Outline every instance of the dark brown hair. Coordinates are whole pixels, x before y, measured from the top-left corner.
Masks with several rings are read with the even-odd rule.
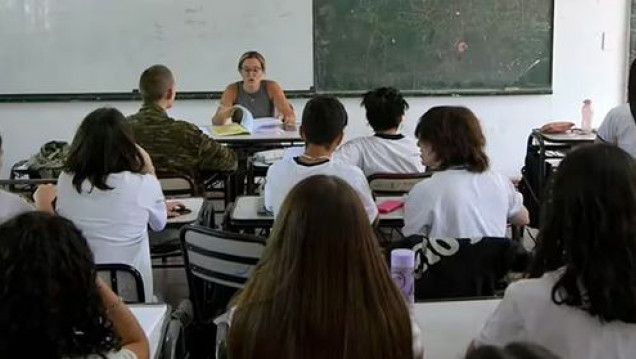
[[[479,121],[472,111],[465,107],[442,106],[430,108],[420,119],[414,134],[420,142],[426,142],[430,144],[440,163],[439,169],[445,169],[455,166],[463,166],[469,171],[478,173],[486,171],[489,166],[489,160],[484,151],[485,139]]]
[[[259,358],[348,359],[361,358],[376,359],[413,359],[412,336],[409,313],[404,298],[393,283],[373,231],[358,195],[347,183],[337,177],[320,175],[307,178],[294,187],[286,198],[278,215],[264,254],[247,284],[235,302],[236,307],[228,339],[229,358],[238,359]]]
[[[244,61],[251,58],[255,58],[256,59],[260,62],[262,71],[265,72],[266,68],[266,63],[265,59],[259,52],[255,51],[248,51],[241,55],[239,59],[238,64],[238,70],[241,71]]]
[[[305,135],[305,143],[323,146],[329,146],[343,133],[348,121],[348,115],[343,105],[336,97],[328,95],[316,95],[307,102],[303,110],[302,117],[301,132]]]
[[[93,186],[102,190],[113,189],[107,185],[107,177],[112,173],[127,171],[135,173],[141,173],[145,162],[135,143],[130,125],[122,113],[115,108],[99,108],[86,116],[75,135],[65,165],[65,172],[73,174],[72,182],[76,190],[81,193],[82,183],[88,179]]]
[[[617,320],[628,323],[636,323],[636,163],[632,157],[618,147],[605,144],[595,144],[580,147],[569,153],[561,163],[546,191],[539,235],[534,259],[529,272],[531,277],[540,277],[547,272],[564,268],[552,291],[552,302],[579,308],[606,322]]]
[[[144,102],[150,103],[154,103],[162,99],[170,88],[174,83],[174,78],[172,73],[166,66],[158,64],[159,65],[154,65],[145,70],[142,74],[139,81],[139,88]]]

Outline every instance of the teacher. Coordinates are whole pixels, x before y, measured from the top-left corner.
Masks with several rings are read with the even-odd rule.
[[[243,80],[228,85],[222,94],[220,105],[212,119],[213,125],[223,125],[227,119],[233,115],[236,109],[235,105],[240,105],[248,109],[255,118],[280,116],[285,126],[293,127],[297,121],[293,109],[282,89],[275,81],[265,79],[266,63],[264,57],[256,51],[247,51],[239,59],[237,68]]]

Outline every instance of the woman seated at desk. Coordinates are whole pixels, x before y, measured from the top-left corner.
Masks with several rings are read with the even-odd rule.
[[[252,114],[254,118],[273,117],[277,116],[282,117],[283,123],[287,126],[294,126],[296,122],[296,117],[292,107],[279,84],[274,81],[264,79],[265,75],[266,65],[264,57],[259,53],[255,51],[248,51],[241,56],[238,62],[238,70],[243,80],[228,85],[222,95],[220,105],[212,119],[213,125],[223,125],[230,116],[231,118],[237,108],[233,105],[240,105],[248,109]]]

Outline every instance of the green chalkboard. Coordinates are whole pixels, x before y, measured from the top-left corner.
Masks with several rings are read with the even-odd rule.
[[[314,58],[316,91],[336,93],[361,92],[377,86],[390,85],[407,92],[468,94],[473,93],[550,92],[552,80],[552,47],[554,0],[314,0]]]

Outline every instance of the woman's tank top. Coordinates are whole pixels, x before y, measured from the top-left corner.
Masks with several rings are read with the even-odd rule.
[[[252,114],[254,118],[269,117],[273,117],[275,109],[273,103],[269,98],[267,91],[267,80],[262,80],[258,91],[252,94],[246,92],[243,87],[243,81],[236,82],[237,90],[237,97],[233,104],[238,104],[247,108]]]

